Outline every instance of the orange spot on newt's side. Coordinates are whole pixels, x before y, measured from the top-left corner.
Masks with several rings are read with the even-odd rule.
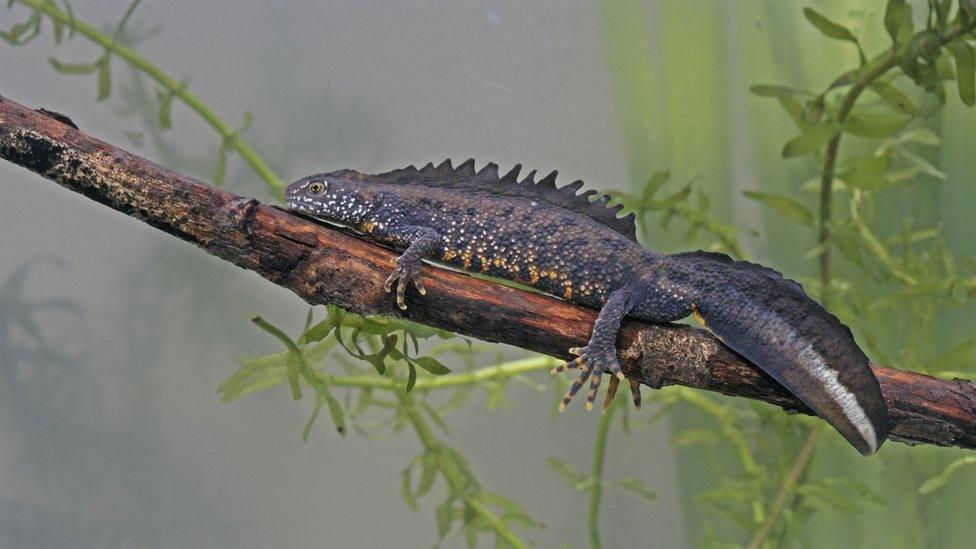
[[[706,322],[705,319],[695,304],[691,305],[692,314],[696,321],[698,321],[702,326],[706,326]]]

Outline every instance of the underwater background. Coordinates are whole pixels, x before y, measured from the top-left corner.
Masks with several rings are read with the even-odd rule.
[[[875,362],[950,377],[975,377],[973,226],[976,114],[956,86],[969,78],[949,51],[943,64],[955,75],[925,89],[906,76],[887,75],[857,105],[860,130],[842,141],[833,200],[832,269],[824,276],[816,224],[825,140],[809,130],[837,115],[844,88],[818,95],[840,76],[892,45],[885,1],[816,1],[398,2],[161,2],[16,0],[0,13],[0,94],[26,105],[68,114],[83,131],[171,168],[269,202],[277,199],[275,184],[233,145],[239,136],[283,183],[310,173],[348,168],[371,173],[448,158],[558,172],[562,183],[582,178],[589,188],[612,190],[640,214],[641,243],[659,252],[712,248],[772,266],[799,280],[843,319]],[[252,358],[282,352],[282,344],[249,321],[257,313],[289,334],[300,334],[309,308],[296,295],[6,162],[0,165],[0,547],[307,547],[432,546],[461,546],[473,535],[485,546],[506,535],[482,523],[468,523],[453,491],[439,480],[424,494],[415,487],[430,451],[399,415],[383,417],[382,404],[341,437],[324,411],[302,441],[312,402],[292,402],[285,382],[224,403],[217,388]],[[575,402],[562,416],[553,414],[562,386],[540,371],[460,395],[417,394],[438,439],[464,457],[481,495],[505,518],[505,532],[535,546],[757,546],[962,547],[976,539],[976,461],[970,451],[887,443],[877,457],[862,458],[833,432],[769,406],[685,389],[643,390],[647,405],[639,415],[618,406],[607,421]],[[441,360],[456,372],[533,357],[513,347],[477,344],[470,351],[447,351]],[[232,141],[141,66],[114,53],[115,44],[127,47],[189,91],[234,132]],[[334,372],[363,367],[337,348],[319,365]],[[907,2],[914,32],[926,27],[928,2]],[[108,48],[69,28],[80,21],[111,41]],[[821,21],[804,7],[849,31],[858,45]],[[359,394],[336,394],[350,413]]]

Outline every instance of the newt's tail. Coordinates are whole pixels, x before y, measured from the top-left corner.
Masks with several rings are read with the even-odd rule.
[[[887,409],[877,380],[870,368],[867,357],[856,344],[849,328],[804,293],[800,285],[771,269],[751,263],[733,260],[721,253],[692,252],[670,256],[693,269],[699,290],[695,307],[710,330],[726,344],[770,375],[843,435],[848,442],[866,456],[875,453],[888,436]]]

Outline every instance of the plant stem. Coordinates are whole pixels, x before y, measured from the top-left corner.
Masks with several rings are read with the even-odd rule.
[[[831,278],[830,231],[828,226],[831,216],[832,190],[840,142],[843,133],[842,129],[828,142],[821,179],[819,232],[818,241],[820,245],[819,261],[820,265],[820,278],[824,295],[828,295]],[[889,49],[859,72],[857,79],[851,86],[839,107],[836,122],[842,127],[862,92],[878,78],[901,63],[904,56],[893,49]],[[976,21],[967,25],[955,27],[940,37],[941,44],[945,45],[960,36],[976,29]]]
[[[772,502],[765,520],[757,531],[748,545],[748,549],[759,549],[767,540],[786,505],[788,497],[810,463],[822,430],[822,424],[818,423],[811,428],[807,437],[796,456],[791,466],[784,477]]]
[[[463,473],[455,468],[444,466],[441,471],[452,492],[456,494],[460,494],[465,504],[481,517],[494,530],[498,537],[517,549],[522,549],[526,547],[525,543],[512,533],[499,518],[478,500],[476,496],[465,495],[470,484]],[[445,447],[433,433],[422,416],[420,411],[416,406],[411,395],[398,390],[397,394],[408,419],[418,436],[426,452],[436,452],[445,451]],[[448,459],[444,463],[451,463]]]
[[[490,380],[501,380],[532,372],[548,370],[561,362],[557,359],[545,356],[536,356],[478,369],[471,372],[435,377],[424,377],[417,380],[413,390],[439,389],[475,385]],[[370,388],[389,390],[402,392],[404,382],[400,380],[372,375],[354,376],[335,376],[328,374],[321,374],[330,386],[341,387]]]
[[[67,26],[79,34],[98,44],[146,74],[196,113],[224,139],[228,147],[236,151],[251,167],[264,182],[275,197],[280,197],[285,185],[258,153],[253,149],[224,121],[209,107],[177,81],[157,66],[131,49],[117,42],[115,38],[104,34],[84,22],[57,8],[53,2],[42,0],[14,0],[22,5],[48,16],[54,21]]]
[[[588,528],[591,547],[597,549],[601,547],[599,532],[599,511],[602,495],[602,482],[607,443],[611,422],[616,411],[618,399],[614,399],[599,420],[593,452],[592,468],[591,473],[592,484],[589,491],[588,518]]]
[[[829,224],[831,216],[832,194],[834,176],[838,156],[840,141],[843,131],[839,131],[827,144],[820,189],[819,228],[818,241],[821,247],[819,256],[820,268],[820,277],[823,294],[827,295],[831,279],[830,234]],[[877,61],[859,73],[857,80],[851,87],[841,104],[836,119],[838,126],[842,126],[846,121],[856,101],[864,90],[875,80],[899,63],[900,57],[894,54],[894,50],[890,50]]]

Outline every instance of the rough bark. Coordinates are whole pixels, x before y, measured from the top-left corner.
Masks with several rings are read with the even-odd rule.
[[[568,348],[585,344],[597,311],[543,295],[500,285],[434,266],[425,266],[426,297],[408,291],[408,310],[400,311],[382,286],[395,252],[340,231],[211,186],[86,135],[64,117],[48,111],[30,109],[0,97],[0,156],[125,214],[138,219],[287,288],[311,304],[332,303],[358,313],[400,316],[480,339],[505,343],[565,359]],[[683,326],[626,322],[619,337],[625,375],[654,388],[675,384],[770,402],[792,412],[812,413],[764,373],[724,346],[707,331]],[[890,411],[891,437],[905,442],[976,448],[976,387],[968,381],[947,380],[873,364]]]

